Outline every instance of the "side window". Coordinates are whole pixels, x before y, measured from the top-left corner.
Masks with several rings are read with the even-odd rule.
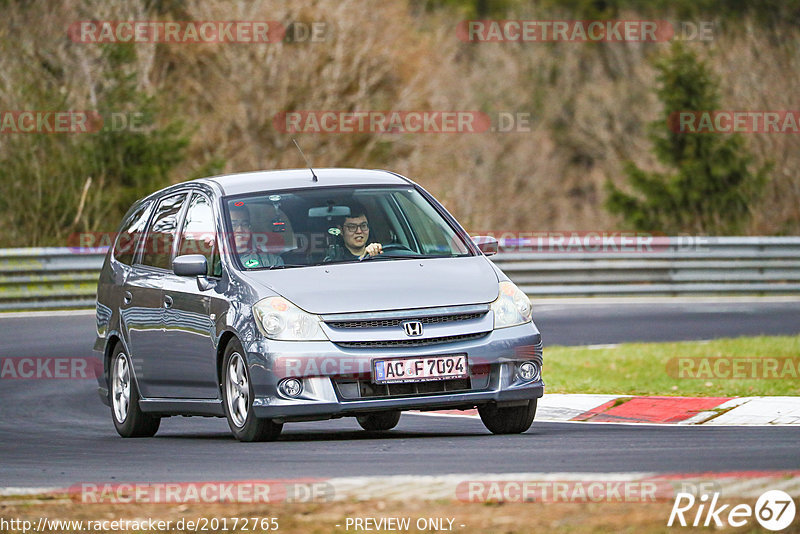
[[[114,258],[119,262],[128,265],[132,265],[137,246],[145,229],[148,218],[151,212],[152,202],[147,202],[138,207],[123,223],[121,226],[114,245],[113,254]]]
[[[158,206],[147,234],[141,264],[171,270],[171,252],[177,230],[178,218],[182,204],[186,197],[185,192],[162,199]]]
[[[194,254],[201,254],[205,256],[209,267],[208,276],[218,276],[222,273],[216,238],[216,227],[212,208],[207,197],[196,193],[191,198],[182,229],[177,255]]]
[[[412,230],[420,241],[424,254],[467,254],[468,250],[450,227],[444,225],[444,221],[433,213],[435,209],[426,203],[415,203],[413,199],[403,194],[396,194],[395,198],[411,224]]]

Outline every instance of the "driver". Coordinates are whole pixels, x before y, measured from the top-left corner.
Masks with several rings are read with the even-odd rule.
[[[229,211],[234,234],[234,240],[236,251],[239,255],[242,264],[245,268],[252,269],[284,265],[283,259],[279,256],[270,253],[259,251],[252,245],[252,229],[250,221],[250,214],[247,206],[231,206]]]
[[[340,246],[336,247],[336,255],[327,261],[349,261],[360,260],[368,256],[372,257],[383,253],[383,246],[379,243],[368,243],[370,230],[365,210],[360,204],[352,204],[350,207],[350,213],[339,226],[344,246]]]

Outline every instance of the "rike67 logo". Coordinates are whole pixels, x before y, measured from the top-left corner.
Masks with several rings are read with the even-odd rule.
[[[772,531],[780,531],[791,525],[795,517],[796,509],[794,501],[790,495],[780,490],[770,490],[763,493],[757,500],[753,508],[748,504],[719,504],[720,493],[716,492],[711,495],[703,494],[697,497],[689,493],[678,492],[666,526],[674,526],[710,527],[721,528],[727,525],[737,528],[748,525],[753,518],[765,529]]]

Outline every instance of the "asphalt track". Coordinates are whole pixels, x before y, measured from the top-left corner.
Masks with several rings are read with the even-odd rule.
[[[152,482],[354,476],[358,475],[547,472],[711,472],[800,468],[800,427],[683,427],[572,423],[537,423],[523,436],[491,436],[478,419],[404,414],[396,429],[384,435],[362,432],[353,419],[287,424],[279,442],[243,445],[233,439],[223,418],[165,418],[155,439],[123,440],[115,434],[108,409],[98,401],[93,380],[4,380],[0,381],[0,487],[62,487],[81,482]],[[535,307],[536,319],[548,345],[604,344],[631,341],[705,339],[743,335],[800,333],[800,302],[711,302],[570,304],[548,303]],[[93,339],[93,316],[85,313],[42,317],[0,317],[0,356],[81,356],[89,353]]]

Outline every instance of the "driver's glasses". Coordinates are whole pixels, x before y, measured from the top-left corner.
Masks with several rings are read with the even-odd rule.
[[[351,233],[355,233],[359,228],[363,232],[369,231],[369,226],[367,222],[363,222],[359,224],[351,223],[347,223],[343,224],[343,228],[347,231]]]
[[[248,221],[244,221],[232,220],[232,226],[234,230],[238,229],[243,230],[249,230],[251,229],[251,225]]]

